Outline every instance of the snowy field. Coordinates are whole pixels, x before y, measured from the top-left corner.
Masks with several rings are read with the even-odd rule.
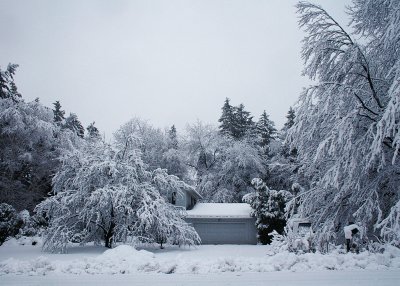
[[[383,254],[362,253],[358,255],[354,254],[307,254],[297,255],[286,252],[273,254],[268,246],[254,245],[211,245],[188,248],[168,247],[163,250],[152,248],[137,250],[130,246],[122,245],[110,250],[97,246],[71,247],[68,254],[51,254],[41,252],[39,243],[33,247],[28,239],[25,245],[21,245],[21,241],[13,239],[0,246],[0,285],[68,285],[73,284],[100,285],[112,283],[142,285],[186,285],[189,281],[191,285],[267,285],[304,285],[399,285],[400,277],[400,250],[394,249]]]

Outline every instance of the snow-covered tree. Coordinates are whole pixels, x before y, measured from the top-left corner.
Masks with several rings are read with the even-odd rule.
[[[65,111],[61,109],[61,105],[59,101],[57,101],[53,103],[54,107],[53,111],[54,117],[54,121],[59,124],[61,125],[65,119]]]
[[[197,176],[201,177],[203,173],[208,172],[208,170],[212,169],[217,161],[221,148],[222,137],[218,133],[217,129],[213,126],[209,124],[205,124],[199,121],[194,124],[187,126],[187,137],[185,143],[185,147],[187,160],[187,164],[193,168],[194,168],[197,173]]]
[[[308,34],[305,38],[302,53],[305,63],[304,74],[316,81],[316,85],[305,90],[301,95],[296,113],[295,123],[289,131],[288,138],[291,148],[297,150],[299,159],[303,164],[302,171],[309,183],[306,191],[301,194],[301,204],[299,209],[303,215],[310,217],[317,227],[318,235],[328,232],[334,232],[350,221],[357,221],[369,230],[364,234],[371,238],[378,236],[398,244],[400,239],[396,217],[398,218],[398,204],[400,197],[400,163],[398,153],[400,146],[400,22],[400,2],[392,0],[355,0],[349,10],[355,35],[350,34],[321,7],[307,2],[300,2],[297,6],[300,17],[300,26],[305,28]]]
[[[10,98],[0,99],[0,201],[8,203],[12,205],[18,210],[28,209],[32,211],[36,204],[45,198],[51,189],[51,179],[59,165],[58,157],[59,157],[61,150],[70,148],[79,145],[78,138],[67,130],[63,130],[54,123],[51,109],[44,107],[39,101],[26,102],[21,99],[16,101]]]
[[[171,149],[178,149],[178,140],[177,131],[175,125],[171,125],[173,126],[168,130],[168,148]]]
[[[222,135],[214,128],[210,125],[205,125],[199,122],[197,124],[188,126],[188,137],[186,143],[187,150],[188,164],[194,168],[196,172],[197,182],[197,189],[202,196],[204,201],[213,202],[241,202],[242,196],[250,191],[251,185],[251,180],[255,177],[262,176],[265,171],[263,158],[259,153],[257,147],[245,138],[241,140],[236,140]]]
[[[8,98],[14,101],[15,102],[19,101],[21,99],[21,95],[19,93],[17,89],[17,87],[14,81],[14,76],[15,72],[18,67],[18,65],[9,63],[11,64],[8,64],[7,69],[3,71],[0,66],[0,99],[4,99]]]
[[[253,118],[250,114],[250,112],[246,111],[244,106],[245,105],[241,104],[240,105],[234,108],[234,119],[235,117],[234,126],[234,130],[233,137],[237,139],[241,139],[242,138],[254,129],[254,123],[252,119]]]
[[[256,219],[256,225],[258,232],[258,239],[263,244],[271,244],[272,238],[271,232],[275,231],[282,235],[286,224],[285,215],[285,208],[286,204],[291,198],[291,193],[282,189],[281,191],[270,190],[262,180],[258,178],[255,178],[251,181],[255,191],[247,194],[243,197],[243,201],[249,203],[253,209],[252,214]]]
[[[291,107],[290,107],[288,112],[286,116],[287,120],[284,124],[284,129],[286,130],[290,128],[294,125],[295,113],[294,109]]]
[[[133,148],[140,150],[142,160],[148,165],[150,170],[153,170],[159,168],[165,168],[164,163],[163,155],[166,150],[168,150],[167,143],[167,139],[164,133],[159,129],[152,126],[146,121],[135,117],[124,124],[114,133],[115,141],[119,148],[123,148],[129,138],[135,138],[131,146]]]
[[[158,192],[154,189],[141,192],[142,200],[140,206],[136,212],[137,220],[134,227],[136,235],[144,242],[159,243],[161,248],[163,248],[163,244],[168,243],[180,245],[195,245],[201,242],[200,238],[192,226],[185,222],[182,218],[178,216],[174,206],[166,203],[164,198],[160,196]]]
[[[53,187],[54,195],[38,205],[36,209],[37,213],[46,215],[50,223],[45,234],[44,249],[52,251],[58,250],[65,251],[69,242],[73,241],[75,237],[79,236],[82,243],[90,241],[103,241],[106,247],[111,247],[114,242],[125,241],[131,236],[140,236],[148,239],[152,238],[154,233],[142,233],[143,227],[138,227],[146,224],[145,220],[162,220],[154,216],[167,215],[180,223],[182,227],[175,231],[181,231],[194,232],[194,230],[183,223],[177,212],[174,217],[165,206],[166,202],[160,193],[170,190],[180,194],[183,187],[189,187],[174,176],[170,176],[162,170],[149,172],[140,157],[140,152],[132,147],[133,141],[128,140],[123,149],[116,149],[100,140],[86,141],[82,148],[66,153],[63,158],[62,166],[53,179]],[[150,202],[157,211],[148,210],[145,216],[142,211],[149,207]],[[197,240],[188,240],[180,243],[196,243]],[[166,236],[177,234],[169,229]],[[189,237],[196,237],[193,233],[185,233]],[[151,196],[152,203],[147,197]]]
[[[14,236],[18,233],[19,229],[23,224],[22,220],[15,209],[10,205],[5,203],[0,203],[0,246],[3,244],[8,237]]]
[[[84,137],[84,128],[75,113],[70,113],[70,114],[65,120],[65,122],[64,127],[71,130],[73,132],[78,136],[82,138]]]
[[[86,128],[87,132],[87,136],[92,139],[97,139],[101,138],[100,133],[97,127],[95,126],[95,122],[93,122]]]
[[[230,99],[226,97],[224,104],[222,108],[222,113],[220,118],[218,121],[220,122],[219,129],[220,133],[224,135],[225,136],[232,136],[235,132],[235,119],[234,108],[230,103]]]
[[[169,174],[178,176],[181,180],[188,180],[188,173],[187,175],[188,168],[185,162],[184,153],[178,137],[177,131],[174,125],[166,132],[167,147],[163,154],[162,153],[163,159],[159,167],[167,169]]]
[[[276,137],[277,130],[276,130],[274,122],[270,120],[265,110],[264,110],[260,118],[256,124],[255,129],[255,133],[257,137],[257,143],[261,148],[263,154],[268,154],[269,150],[269,146],[272,140],[274,140]]]
[[[241,104],[235,107],[230,104],[230,99],[227,97],[222,108],[222,114],[219,120],[220,124],[219,128],[220,134],[226,137],[237,139],[241,139],[250,132],[251,132],[254,127],[254,123],[250,114],[250,112],[246,111],[244,106],[245,105]]]

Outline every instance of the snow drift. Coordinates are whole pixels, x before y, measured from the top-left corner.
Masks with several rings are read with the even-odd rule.
[[[0,275],[12,274],[45,275],[53,273],[76,274],[123,274],[146,273],[167,273],[198,274],[232,272],[261,272],[290,271],[294,272],[303,271],[330,270],[355,270],[366,269],[371,270],[394,269],[400,269],[400,250],[393,247],[388,248],[384,253],[377,253],[363,252],[359,254],[342,254],[338,253],[324,254],[316,253],[296,254],[285,251],[277,254],[257,257],[233,256],[225,255],[218,257],[205,256],[202,248],[207,251],[207,246],[201,246],[197,249],[178,251],[178,254],[172,257],[162,257],[164,253],[155,254],[144,250],[138,250],[131,246],[122,245],[112,249],[108,250],[101,254],[93,257],[84,257],[67,261],[54,259],[55,256],[41,256],[30,260],[9,258],[0,262]]]

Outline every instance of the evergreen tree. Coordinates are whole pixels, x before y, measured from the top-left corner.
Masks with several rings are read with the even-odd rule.
[[[259,120],[256,125],[255,129],[258,141],[259,146],[267,151],[268,151],[268,147],[271,141],[275,138],[277,130],[275,129],[274,122],[270,120],[265,110],[264,110]]]
[[[253,214],[256,218],[256,225],[258,232],[258,239],[263,244],[269,244],[272,240],[272,236],[268,234],[275,230],[280,234],[282,234],[286,225],[285,214],[285,207],[286,203],[291,197],[290,192],[282,190],[280,191],[270,190],[262,180],[258,178],[256,178],[251,181],[256,192],[248,194],[243,197],[243,201],[249,203],[253,209]]]
[[[234,136],[235,130],[235,120],[234,107],[231,106],[229,98],[226,98],[224,104],[222,108],[222,114],[219,120],[220,124],[219,129],[220,133],[226,136]]]
[[[284,129],[288,129],[294,125],[295,113],[294,109],[291,106],[290,108],[287,115],[286,114],[287,121],[284,125]]]
[[[87,130],[89,139],[90,138],[100,138],[100,134],[98,129],[95,125],[94,127],[95,122],[93,122],[86,128]]]
[[[187,167],[184,162],[183,154],[179,147],[176,128],[174,124],[168,131],[166,141],[167,139],[167,150],[163,154],[163,160],[161,166],[167,169],[169,174],[175,175],[181,179],[185,179],[187,172]]]
[[[18,65],[9,63],[5,71],[0,70],[0,99],[4,99],[9,98],[16,102],[21,98],[21,95],[18,93],[17,88],[14,81],[14,75]]]
[[[84,137],[84,128],[81,123],[78,119],[77,115],[73,113],[69,113],[71,114],[66,118],[65,123],[65,127],[69,129],[82,138]]]
[[[59,101],[57,101],[53,103],[54,107],[53,111],[54,117],[54,122],[58,123],[56,124],[61,124],[65,118],[64,115],[65,115],[65,111],[61,109],[61,105]]]
[[[168,132],[168,140],[169,138],[168,147],[169,149],[173,149],[177,150],[178,149],[178,145],[177,132],[175,126],[176,125],[172,125],[172,126]]]
[[[232,134],[235,139],[239,139],[242,138],[249,132],[253,129],[254,125],[254,123],[252,119],[253,118],[250,114],[250,112],[246,111],[243,104],[240,104],[240,105],[234,108],[234,129],[233,134]]]

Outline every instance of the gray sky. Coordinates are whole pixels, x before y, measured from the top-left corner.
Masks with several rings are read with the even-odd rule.
[[[303,86],[307,85],[307,79],[301,77],[302,62],[300,56],[301,40],[304,35],[298,28],[294,5],[298,1],[286,0],[254,0],[150,1],[66,1],[46,0],[38,1],[0,0],[0,24],[2,31],[0,46],[0,64],[3,68],[10,62],[19,64],[16,79],[19,90],[27,101],[39,97],[42,103],[51,108],[54,101],[59,100],[66,112],[75,112],[85,126],[95,120],[97,127],[109,137],[122,124],[134,116],[149,120],[154,125],[161,128],[175,124],[179,132],[189,123],[199,120],[217,125],[225,97],[229,97],[233,106],[243,103],[257,120],[264,108],[277,125],[282,128],[288,108],[295,103]],[[351,0],[321,0],[312,2],[320,4],[343,24],[348,22],[344,8]]]

